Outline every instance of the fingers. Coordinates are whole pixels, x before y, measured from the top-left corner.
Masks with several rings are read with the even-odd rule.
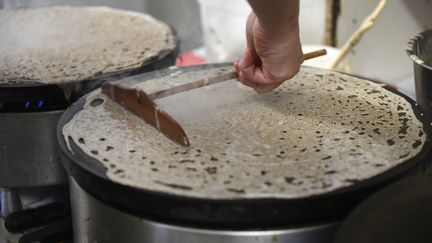
[[[298,72],[303,59],[300,42],[297,29],[295,29],[278,37],[268,34],[260,25],[254,13],[249,16],[246,26],[247,47],[243,56],[234,66],[237,72],[237,78],[244,84],[254,89],[259,93],[269,92],[280,85],[286,80],[290,79]]]
[[[276,55],[267,56],[262,59],[258,55],[254,49],[247,48],[244,55],[234,66],[236,70],[238,79],[240,81],[245,85],[253,88],[259,93],[265,93],[270,91],[282,84],[284,81],[289,79],[298,72],[302,59],[302,55],[300,51],[300,58],[291,58],[284,56],[280,57]]]
[[[258,93],[261,94],[269,92],[281,85],[281,84],[285,81],[268,83],[268,81],[264,81],[263,82],[264,78],[261,71],[255,71],[257,72],[261,72],[261,74],[257,74],[253,77],[249,77],[250,74],[245,72],[241,71],[239,75],[239,79],[243,84],[252,88]]]
[[[247,48],[243,57],[238,61],[237,65],[235,65],[237,72],[239,82],[240,81],[244,84],[250,87],[255,88],[260,83],[256,81],[256,77],[257,67],[257,63],[259,63],[259,59],[255,52],[251,49]]]
[[[254,88],[260,85],[261,84],[266,84],[263,74],[259,66],[252,64],[245,68],[240,68],[240,72],[238,73],[239,79],[242,83],[249,86]]]
[[[269,74],[268,70],[264,69],[262,64],[257,64],[256,59],[259,57],[252,58],[249,54],[244,57],[243,61],[238,62],[235,66],[237,72],[238,78],[243,84],[248,86],[252,88],[259,93],[265,93],[270,91],[276,88],[281,85],[284,81],[289,79],[293,76],[298,72],[298,68],[292,68],[292,70],[288,70],[288,68],[284,67],[280,67],[280,69],[284,69],[287,73],[273,75]],[[275,68],[276,64],[272,67]],[[271,78],[267,78],[270,76]]]
[[[255,78],[250,78],[251,75],[246,72],[240,71],[239,64],[240,61],[236,61],[235,63],[234,61],[234,67],[237,73],[237,80],[242,82],[243,84],[252,88],[258,93],[260,94],[269,92],[274,89],[276,88],[284,82],[279,82],[271,84],[264,84],[257,82],[256,82]],[[256,72],[252,69],[257,68],[257,67],[252,64],[247,68],[251,70],[249,71],[253,73]]]
[[[246,72],[254,72],[253,68],[259,64],[260,64],[259,58],[255,50],[255,47],[253,33],[253,27],[255,23],[256,19],[256,15],[252,12],[249,16],[246,25],[246,33],[247,47],[243,56],[234,66],[237,72],[237,76],[239,81],[248,86],[254,88],[256,87],[256,82],[244,77]],[[248,73],[247,76],[251,76]]]
[[[253,66],[256,62],[257,55],[253,52],[251,48],[246,48],[245,52],[243,57],[239,60],[238,65],[239,70],[245,70]]]

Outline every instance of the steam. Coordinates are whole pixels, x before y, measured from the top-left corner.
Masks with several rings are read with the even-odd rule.
[[[185,126],[193,126],[198,122],[203,122],[214,119],[214,116],[218,115],[220,110],[226,107],[237,103],[244,102],[255,97],[255,92],[234,80],[229,80],[224,82],[203,87],[155,100],[158,105],[180,123]],[[215,69],[192,72],[184,72],[175,71],[163,77],[153,79],[149,82],[144,82],[136,86],[148,93],[149,93],[184,83],[191,82],[215,76],[221,72],[228,72],[232,67],[226,67],[222,69]]]
[[[62,31],[65,30],[64,22],[59,21],[51,16],[46,14],[46,12],[34,12],[29,14],[23,18],[19,17],[23,15],[17,15],[17,11],[8,11],[0,15],[0,33],[7,37],[0,42],[0,50],[2,54],[7,56],[18,53],[20,55],[37,52],[44,52],[47,50],[57,51],[53,44],[55,42],[47,40],[56,40],[61,35],[65,35],[66,33]],[[76,27],[72,29],[68,28],[68,35],[76,36],[79,29]],[[66,42],[59,43],[59,47],[67,45],[71,42],[66,39]]]
[[[28,11],[24,9],[16,11],[4,11],[0,16],[0,32],[4,37],[0,43],[1,62],[0,65],[1,73],[0,80],[7,79],[11,79],[2,76],[13,70],[13,75],[18,81],[23,80],[34,80],[40,82],[48,82],[51,80],[38,80],[38,77],[44,77],[48,78],[54,75],[63,75],[67,80],[67,76],[73,71],[67,69],[79,65],[75,61],[79,60],[79,55],[74,55],[64,50],[74,50],[78,53],[89,49],[92,43],[85,39],[81,41],[81,37],[84,30],[79,24],[72,26],[69,24],[67,18],[59,19],[57,14],[50,13],[49,11]],[[22,4],[18,1],[15,5],[6,5],[9,7],[16,7],[29,6]],[[27,13],[22,14],[23,10]]]

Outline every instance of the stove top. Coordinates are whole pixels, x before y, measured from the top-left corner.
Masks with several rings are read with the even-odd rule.
[[[1,214],[0,219],[0,243],[9,243],[18,242],[22,243],[31,242],[47,242],[45,243],[63,242],[72,238],[72,227],[70,206],[67,187],[63,186],[56,186],[54,187],[15,189],[0,189],[0,199],[1,197],[0,210]]]

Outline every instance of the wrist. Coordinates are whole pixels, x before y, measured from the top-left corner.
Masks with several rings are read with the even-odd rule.
[[[286,38],[290,38],[293,36],[298,36],[299,34],[299,25],[298,18],[287,18],[286,20],[277,22],[269,23],[264,23],[258,18],[257,17],[258,25],[259,25],[261,30],[267,37],[272,39],[275,40],[285,40]]]

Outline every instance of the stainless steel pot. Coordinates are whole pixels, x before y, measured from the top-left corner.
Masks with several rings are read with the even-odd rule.
[[[432,29],[418,34],[411,39],[408,43],[407,53],[414,63],[415,84],[416,90],[416,96],[417,100],[424,110],[426,114],[429,118],[432,117]]]

